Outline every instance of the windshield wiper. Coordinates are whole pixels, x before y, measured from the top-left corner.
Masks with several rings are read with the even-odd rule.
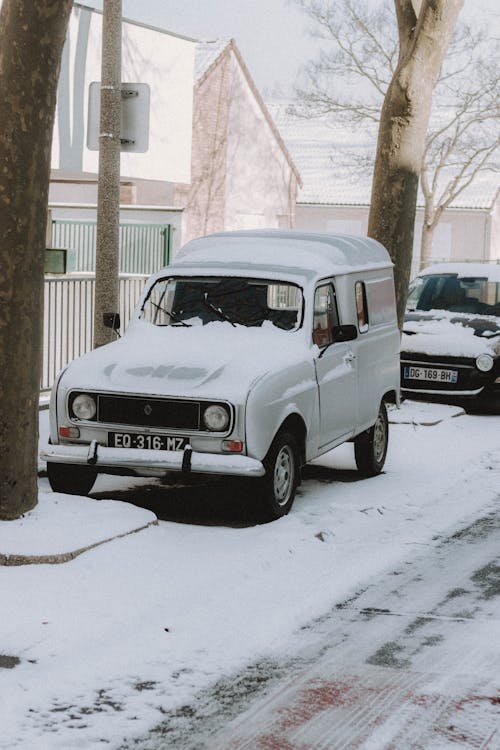
[[[162,311],[167,314],[170,318],[181,325],[185,327],[191,327],[191,325],[182,320],[177,313],[173,313],[175,312],[155,303],[151,300],[149,300],[150,304],[157,309]]]
[[[205,306],[216,314],[221,319],[230,323],[233,327],[237,327],[233,320],[223,312],[220,308],[216,307],[213,303],[208,300],[208,292],[206,292],[202,301]]]

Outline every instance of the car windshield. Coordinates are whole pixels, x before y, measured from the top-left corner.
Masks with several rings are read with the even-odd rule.
[[[500,315],[500,282],[489,281],[486,277],[459,277],[455,274],[432,274],[416,278],[410,285],[407,303],[407,312],[437,310],[444,310],[459,313],[465,313],[477,315]]]
[[[141,309],[140,317],[158,326],[202,326],[215,321],[224,321],[232,325],[262,326],[266,321],[281,329],[290,331],[300,327],[302,320],[302,293],[299,287],[288,282],[240,277],[166,277],[158,280],[152,287]]]

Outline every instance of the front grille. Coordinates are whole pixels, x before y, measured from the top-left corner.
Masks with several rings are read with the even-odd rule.
[[[199,402],[168,399],[158,399],[132,396],[98,395],[97,421],[107,423],[171,429],[190,430],[199,430],[200,422],[200,406]]]
[[[491,379],[491,373],[482,373],[474,366],[475,360],[471,358],[442,356],[408,352],[401,352],[401,388],[406,389],[438,392],[443,391],[449,392],[458,391],[475,391],[485,386]],[[429,367],[438,369],[457,370],[457,383],[410,379],[404,378],[404,370],[406,366],[423,367]]]

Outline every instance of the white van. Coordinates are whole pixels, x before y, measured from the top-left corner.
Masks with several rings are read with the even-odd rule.
[[[254,479],[254,500],[260,504],[264,518],[273,519],[288,513],[292,505],[302,465],[346,441],[354,441],[357,466],[364,475],[378,474],[384,466],[388,439],[387,402],[399,402],[399,334],[396,315],[392,263],[383,245],[364,237],[266,230],[217,234],[192,241],[181,250],[174,262],[151,278],[123,337],[72,362],[60,375],[52,391],[50,443],[42,453],[54,491],[84,494],[90,492],[98,472],[160,477],[168,473],[233,475]]]

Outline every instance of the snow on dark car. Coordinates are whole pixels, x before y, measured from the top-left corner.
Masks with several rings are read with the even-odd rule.
[[[353,440],[358,468],[366,475],[379,474],[384,464],[389,436],[385,402],[399,400],[399,334],[396,318],[392,263],[385,248],[371,238],[263,231],[218,234],[192,241],[182,249],[173,263],[152,277],[123,337],[72,362],[60,375],[52,390],[50,413],[50,444],[42,451],[53,490],[87,495],[99,472],[160,477],[172,472],[182,472],[184,482],[196,473],[254,478],[255,496],[266,518],[276,518],[289,512],[300,477],[300,466],[346,441]]]
[[[444,263],[431,266],[421,272],[410,285],[401,346],[401,386],[404,394],[429,398],[434,400],[494,403],[500,400],[500,265],[484,263]]]

